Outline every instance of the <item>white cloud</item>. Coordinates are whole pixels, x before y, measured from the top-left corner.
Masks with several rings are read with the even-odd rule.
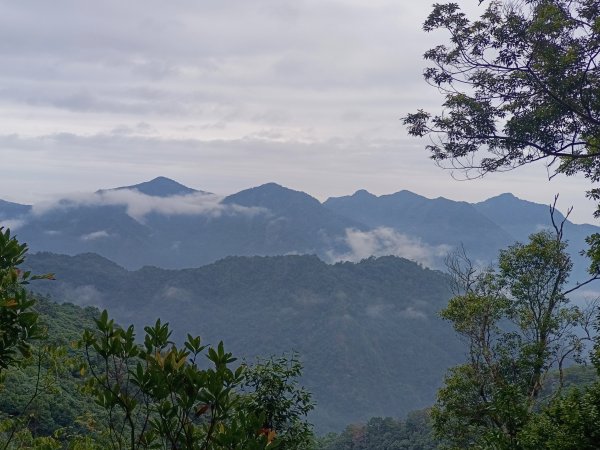
[[[26,223],[26,221],[21,219],[8,219],[4,220],[0,220],[0,227],[3,227],[11,230],[12,231],[16,231]]]
[[[440,258],[444,256],[451,250],[451,246],[445,245],[432,246],[423,243],[420,239],[409,236],[387,227],[381,227],[368,231],[362,231],[354,229],[346,229],[345,243],[350,247],[350,252],[343,254],[338,254],[330,253],[330,259],[337,261],[351,261],[356,262],[372,256],[386,256],[391,255],[401,257],[418,262],[426,266],[433,267],[437,266]]]
[[[404,319],[426,319],[427,315],[413,306],[409,306],[399,311],[394,311],[394,305],[390,304],[375,304],[371,305],[368,305],[365,310],[368,317],[375,319],[380,319],[394,315]]]
[[[91,194],[75,194],[59,200],[43,202],[33,205],[32,213],[39,216],[57,209],[67,209],[85,206],[124,206],[128,215],[138,221],[143,222],[145,216],[151,213],[166,215],[207,215],[211,217],[218,217],[224,214],[235,215],[253,215],[266,213],[267,209],[256,207],[248,207],[232,204],[221,204],[222,198],[216,195],[199,193],[166,197],[167,198],[146,195],[134,189],[113,190],[101,191]],[[81,238],[85,240],[108,236],[92,233],[93,236],[87,235]]]
[[[372,305],[368,305],[365,309],[367,316],[378,319],[386,316],[389,314],[393,307],[391,304],[374,304]]]
[[[71,302],[80,306],[95,306],[102,309],[104,302],[104,296],[94,285],[85,285],[73,287],[74,286],[66,285],[61,290],[60,299],[66,302]]]
[[[168,300],[184,302],[190,302],[193,298],[193,293],[189,290],[174,286],[166,286],[162,291],[159,298],[164,298]]]
[[[409,306],[400,312],[400,316],[404,318],[413,319],[423,319],[427,318],[427,317],[425,313],[411,306]]]
[[[108,237],[111,235],[105,230],[99,230],[101,231],[97,231],[82,235],[80,239],[84,241],[90,241]]]

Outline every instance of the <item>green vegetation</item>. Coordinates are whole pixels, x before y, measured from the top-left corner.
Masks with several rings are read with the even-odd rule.
[[[350,425],[340,434],[330,434],[321,438],[318,442],[316,448],[320,450],[432,450],[438,448],[438,443],[433,434],[430,422],[430,414],[428,410],[411,412],[405,420],[397,420],[390,418],[373,418],[363,425]]]
[[[317,404],[310,417],[318,433],[342,430],[347,424],[377,416],[403,417],[411,411],[431,406],[447,368],[460,362],[464,354],[464,346],[454,334],[450,325],[440,319],[438,313],[451,296],[446,275],[401,258],[391,257],[371,258],[358,263],[326,264],[315,256],[231,257],[210,265],[187,270],[167,270],[149,267],[136,271],[128,271],[97,255],[87,254],[73,257],[43,253],[31,255],[26,262],[31,270],[55,272],[57,281],[40,281],[31,288],[58,300],[100,305],[108,310],[118,323],[133,323],[138,330],[159,318],[172,326],[174,341],[181,344],[186,338],[185,332],[202,336],[203,342],[215,345],[222,339],[234,355],[252,362],[256,356],[278,355],[294,349],[301,355],[305,368],[302,382],[313,395]]]
[[[82,377],[80,372],[81,356],[73,347],[74,343],[81,338],[82,329],[94,326],[94,319],[100,313],[94,308],[82,308],[69,304],[59,305],[44,299],[36,299],[31,311],[39,315],[38,323],[46,333],[46,337],[33,344],[32,356],[17,367],[12,367],[7,371],[0,395],[0,409],[3,418],[22,417],[30,430],[37,436],[48,436],[60,429],[60,434],[73,435],[84,433],[94,426],[91,417],[97,417],[100,411],[89,398],[81,394]]]
[[[117,327],[104,311],[96,321],[97,330],[84,332],[83,343],[91,375],[86,386],[99,405],[107,412],[108,437],[112,448],[142,449],[147,448],[226,449],[263,449],[272,444],[283,449],[295,449],[306,448],[312,440],[311,428],[302,421],[312,408],[310,394],[297,390],[294,380],[302,368],[295,362],[291,371],[286,370],[287,360],[271,361],[266,365],[254,367],[250,372],[243,365],[233,369],[232,365],[236,360],[231,353],[225,352],[222,341],[215,349],[202,345],[199,337],[189,336],[180,349],[170,340],[171,332],[168,325],[157,321],[153,327],[146,327],[142,347],[136,344],[134,326],[124,329]],[[201,356],[207,356],[209,368],[200,368]],[[243,386],[254,388],[247,396],[241,392]],[[303,433],[292,432],[301,428]]]
[[[282,448],[309,448],[313,442],[312,427],[306,422],[305,417],[314,407],[311,394],[298,384],[298,380],[301,375],[302,367],[297,355],[295,354],[290,357],[272,357],[265,360],[260,358],[253,366],[248,366],[244,374],[243,384],[251,394],[243,407],[262,417],[264,430],[277,430],[277,436],[279,444]]]
[[[425,53],[425,59],[434,64],[423,72],[427,82],[437,87],[444,94],[443,113],[436,115],[420,110],[403,118],[410,135],[433,138],[427,147],[433,160],[465,174],[466,178],[482,176],[490,172],[500,172],[540,161],[546,162],[550,174],[583,175],[595,184],[600,180],[600,7],[596,0],[530,0],[524,2],[490,1],[482,15],[476,20],[471,20],[456,3],[436,4],[423,26],[425,31],[446,30],[450,36],[450,42],[435,47]],[[591,274],[600,275],[600,233],[594,233],[587,238]],[[587,193],[590,198],[600,201],[600,188],[592,187]],[[600,202],[595,214],[600,218]]]
[[[600,77],[598,71],[600,48],[600,4],[594,0],[534,0],[522,2],[491,1],[479,19],[471,21],[456,3],[436,4],[424,25],[425,31],[447,30],[451,42],[431,48],[424,56],[435,65],[425,70],[426,81],[438,87],[445,97],[442,114],[434,115],[422,110],[403,118],[411,135],[435,137],[427,147],[435,161],[463,171],[467,178],[545,160],[554,174],[583,175],[596,184],[600,178],[600,118]],[[447,448],[539,449],[576,449],[599,448],[599,381],[584,388],[564,389],[562,366],[568,357],[578,358],[583,350],[582,340],[591,337],[589,329],[597,309],[585,312],[567,304],[569,292],[600,277],[600,234],[587,237],[590,279],[570,290],[565,286],[572,267],[562,239],[562,228],[555,225],[556,237],[544,233],[532,234],[529,243],[515,245],[500,253],[498,269],[479,273],[454,261],[460,291],[442,314],[469,343],[469,361],[450,370],[432,413],[434,430]],[[551,390],[546,381],[552,367],[559,369],[558,381]],[[595,187],[588,191],[588,197],[600,201],[600,190]],[[592,358],[598,371],[598,336]]]
[[[143,346],[136,343],[134,326],[123,329],[110,320],[106,311],[98,315],[96,310],[78,308],[71,305],[59,306],[43,300],[38,302],[27,294],[23,287],[29,279],[52,277],[32,277],[16,267],[23,262],[27,247],[0,229],[0,257],[3,273],[0,295],[0,314],[3,318],[3,376],[0,395],[0,447],[4,449],[21,448],[54,449],[143,448],[230,449],[262,449],[266,448],[303,449],[312,446],[312,432],[305,415],[313,408],[311,395],[296,383],[302,367],[296,357],[271,359],[249,366],[245,364],[232,368],[235,358],[224,350],[222,342],[215,348],[201,345],[200,338],[190,336],[180,349],[170,340],[171,332],[168,325],[157,321],[154,327],[146,327]],[[65,346],[91,322],[94,326],[84,332],[80,349]],[[200,368],[202,355],[207,357],[211,367]],[[42,333],[44,322],[48,324],[46,337]]]
[[[430,135],[435,138],[427,147],[436,162],[451,164],[453,168],[476,176],[489,172],[506,170],[544,159],[550,164],[558,160],[562,163],[554,166],[554,171],[569,174],[581,173],[596,183],[600,174],[599,156],[600,114],[600,78],[598,74],[598,57],[600,49],[600,6],[596,0],[531,0],[522,2],[480,1],[488,5],[478,19],[472,21],[456,3],[436,4],[423,26],[425,31],[446,30],[451,40],[426,52],[424,57],[434,65],[425,70],[424,77],[431,84],[439,88],[445,98],[442,115],[433,115],[422,110],[403,119],[411,135],[420,136]]]
[[[10,230],[5,230],[0,226],[0,375],[10,366],[20,362],[19,357],[27,357],[31,355],[31,341],[42,338],[42,331],[37,323],[37,314],[30,309],[34,303],[28,296],[24,287],[29,281],[31,277],[30,272],[22,272],[16,267],[23,262],[27,248],[25,244],[21,244],[10,235]]]
[[[566,285],[571,267],[570,259],[566,253],[566,244],[562,242],[560,230],[555,234],[543,232],[532,235],[528,244],[516,244],[501,252],[497,270],[490,269],[478,273],[468,260],[455,260],[450,266],[454,271],[459,295],[452,298],[442,314],[467,341],[469,349],[468,362],[450,370],[432,413],[434,427],[438,436],[449,443],[449,447],[458,449],[472,447],[519,449],[521,430],[530,422],[533,413],[543,405],[542,391],[552,367],[559,370],[559,390],[562,386],[564,362],[570,358],[579,359],[585,337],[589,335],[590,313],[568,304]],[[585,335],[577,334],[578,330],[585,330]]]

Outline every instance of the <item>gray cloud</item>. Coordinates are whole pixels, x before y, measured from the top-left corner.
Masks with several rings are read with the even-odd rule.
[[[4,173],[0,180],[0,198],[25,203],[35,203],[41,200],[52,200],[73,191],[94,191],[98,188],[132,184],[162,175],[170,177],[197,189],[225,194],[272,181],[297,190],[302,190],[323,200],[330,196],[346,195],[364,187],[378,195],[407,189],[429,197],[442,196],[456,200],[479,201],[504,192],[512,192],[520,198],[547,204],[553,200],[552,192],[561,192],[560,205],[564,210],[571,205],[576,206],[572,217],[580,221],[587,220],[595,206],[583,195],[589,184],[584,180],[573,178],[566,180],[557,177],[549,184],[543,181],[546,174],[544,166],[528,167],[515,172],[493,175],[481,180],[457,183],[450,172],[441,170],[427,160],[425,152],[413,142],[405,139],[369,139],[339,138],[323,140],[306,138],[286,139],[246,135],[238,139],[202,139],[190,137],[164,137],[158,132],[156,122],[137,121],[130,123],[112,124],[100,133],[54,133],[30,136],[16,133],[0,135]]]
[[[0,183],[0,197],[22,202],[36,201],[55,193],[94,190],[102,185],[122,185],[163,175],[212,191],[226,193],[273,180],[324,198],[363,188],[376,193],[389,193],[404,188],[435,197],[441,194],[465,200],[478,200],[510,190],[522,197],[547,204],[558,190],[567,203],[577,205],[573,218],[590,221],[593,209],[584,197],[585,183],[557,178],[548,189],[543,167],[467,185],[458,183],[430,162],[422,141],[408,139],[398,118],[420,107],[436,108],[443,99],[422,81],[423,51],[447,38],[441,34],[427,35],[420,28],[431,7],[428,3],[387,0],[299,0],[293,3],[276,0],[173,1],[146,0],[89,2],[32,0],[23,2],[4,2],[0,23],[0,117],[0,150],[5,170]],[[476,2],[461,0],[460,5],[472,11],[481,11]]]

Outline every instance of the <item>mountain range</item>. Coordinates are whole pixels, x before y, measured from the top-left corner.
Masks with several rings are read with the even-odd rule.
[[[370,256],[396,255],[417,261],[430,267],[442,268],[445,254],[461,245],[474,260],[487,264],[495,259],[499,250],[517,241],[525,241],[530,233],[552,227],[548,206],[525,201],[507,193],[479,203],[469,203],[441,198],[430,199],[408,191],[378,196],[361,189],[350,196],[331,198],[322,203],[308,194],[269,183],[224,197],[193,189],[162,176],[148,182],[64,198],[31,206],[0,201],[0,223],[9,226],[35,251],[47,251],[74,255],[87,252],[97,253],[129,269],[135,269],[148,265],[166,268],[198,267],[228,256],[315,254],[328,263],[343,260],[357,261]],[[565,230],[575,264],[572,282],[586,279],[586,260],[578,254],[585,246],[585,237],[600,230],[594,225],[579,225],[566,221]],[[556,220],[564,217],[557,212]]]

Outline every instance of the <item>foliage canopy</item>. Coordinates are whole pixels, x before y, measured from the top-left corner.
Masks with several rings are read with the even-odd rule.
[[[466,258],[453,263],[458,286],[462,288],[442,312],[442,316],[453,324],[454,328],[465,340],[469,348],[468,360],[465,364],[452,368],[438,394],[438,401],[432,413],[434,427],[440,438],[448,443],[449,448],[466,448],[470,447],[518,449],[521,430],[528,425],[534,412],[544,403],[542,393],[551,369],[559,369],[561,386],[563,366],[568,357],[578,358],[583,349],[583,341],[590,338],[589,330],[593,313],[568,304],[566,284],[571,266],[565,243],[561,241],[560,233],[541,232],[532,235],[526,244],[516,244],[501,252],[497,269],[492,268],[478,273]]]
[[[35,308],[36,300],[27,293],[24,286],[34,278],[52,279],[53,275],[33,276],[17,267],[24,262],[27,247],[0,227],[0,372],[9,374],[10,382],[21,381],[20,389],[2,393],[3,404],[0,416],[0,448],[61,448],[84,449],[109,448],[179,448],[208,450],[235,449],[304,449],[312,445],[312,430],[305,417],[313,408],[312,395],[298,385],[297,379],[301,374],[302,366],[295,355],[289,360],[284,356],[247,365],[232,366],[236,359],[220,343],[214,348],[201,344],[200,338],[189,335],[181,347],[171,340],[171,329],[159,320],[152,326],[146,327],[142,345],[135,340],[135,327],[121,328],[104,312],[94,319],[95,326],[83,334],[81,345],[87,364],[76,365],[76,350],[50,343],[74,337],[64,330],[56,330],[56,323],[49,326],[55,336],[47,337]],[[94,398],[96,405],[88,409],[96,417],[60,417],[49,412],[53,407],[50,398],[60,396],[63,389],[79,405]],[[85,393],[78,392],[72,380],[75,372],[80,380],[87,379]],[[47,430],[43,426],[65,421],[71,422],[60,428]],[[35,350],[35,364],[31,364]],[[41,344],[31,345],[37,339]]]
[[[438,88],[445,98],[441,115],[422,110],[406,116],[403,120],[411,135],[432,137],[432,143],[427,146],[433,159],[442,165],[463,170],[469,178],[490,172],[506,170],[543,159],[558,172],[569,174],[582,173],[594,183],[600,180],[600,5],[597,0],[544,0],[490,1],[478,20],[471,20],[456,3],[436,4],[423,27],[425,31],[446,30],[450,35],[450,42],[435,47],[425,53],[424,58],[434,64],[423,72],[426,81]],[[594,189],[588,194],[600,200],[600,191]]]

